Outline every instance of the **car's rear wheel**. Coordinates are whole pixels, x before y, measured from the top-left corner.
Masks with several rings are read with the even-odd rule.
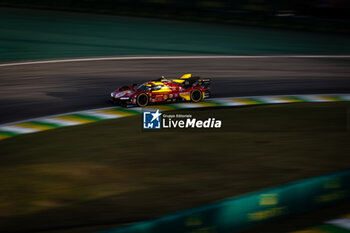
[[[147,94],[143,93],[142,93],[138,95],[136,101],[136,102],[139,107],[143,107],[147,106],[149,102],[149,98]]]
[[[197,89],[196,89],[192,91],[190,95],[192,103],[193,102],[198,102],[202,100],[202,96],[203,96],[201,91]]]

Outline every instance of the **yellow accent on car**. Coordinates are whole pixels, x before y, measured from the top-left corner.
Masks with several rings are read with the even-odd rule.
[[[172,81],[178,83],[182,83],[186,81],[182,79],[181,79],[172,79]]]
[[[191,74],[185,74],[179,79],[187,79],[191,77],[193,75]]]
[[[184,98],[185,100],[190,101],[191,100],[190,93],[180,93],[180,97]]]
[[[168,86],[161,82],[151,82],[154,84],[152,85],[161,86],[161,89],[157,90],[152,90],[152,93],[157,93],[166,92],[170,92],[172,91]]]
[[[169,88],[165,89],[167,88],[163,89],[152,91],[152,93],[158,93],[167,92],[171,92],[171,90]]]
[[[153,82],[152,81],[153,85],[157,85],[166,86],[161,82]]]

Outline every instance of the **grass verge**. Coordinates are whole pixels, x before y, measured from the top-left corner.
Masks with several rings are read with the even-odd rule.
[[[214,117],[223,121],[222,130],[204,130],[158,131],[146,132],[141,130],[141,116],[105,121],[15,137],[0,142],[0,231],[7,232],[51,231],[56,232],[77,232],[81,228],[86,233],[120,224],[152,218],[160,215],[205,204],[221,199],[273,186],[292,181],[348,168],[350,163],[349,155],[350,150],[348,124],[350,103],[299,103],[295,104],[204,110],[184,110],[179,112],[193,115],[198,118]]]

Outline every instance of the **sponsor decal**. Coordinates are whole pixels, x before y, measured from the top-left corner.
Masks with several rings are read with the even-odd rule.
[[[194,117],[190,114],[163,114],[158,110],[156,111],[147,111],[143,112],[143,129],[188,129],[218,129],[222,127],[222,121],[214,118],[210,117],[206,119],[198,119]]]

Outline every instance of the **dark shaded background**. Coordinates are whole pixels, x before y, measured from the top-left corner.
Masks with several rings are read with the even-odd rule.
[[[350,28],[349,20],[350,18],[350,1],[346,0],[237,0],[74,0],[0,0],[0,6],[13,7],[35,8],[72,11],[115,14],[177,19],[201,21],[245,25],[273,27],[317,31],[345,33],[350,33]]]

